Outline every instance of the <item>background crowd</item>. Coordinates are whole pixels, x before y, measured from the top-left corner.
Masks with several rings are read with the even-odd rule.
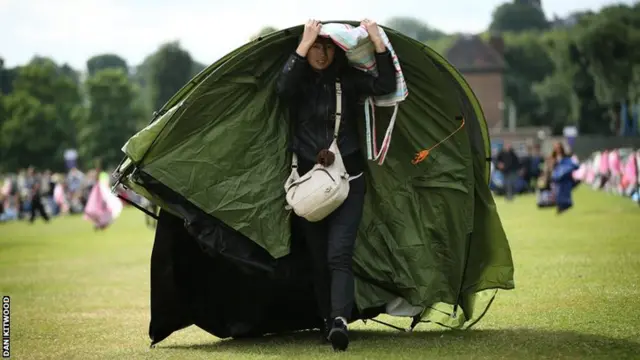
[[[46,222],[50,221],[53,217],[76,214],[83,214],[92,190],[97,183],[99,175],[102,170],[98,167],[90,168],[83,171],[76,167],[71,167],[68,171],[55,173],[47,169],[40,170],[31,166],[25,169],[20,169],[17,173],[0,174],[0,222],[23,220],[33,222],[40,217]],[[140,196],[128,191],[118,189],[117,194],[127,199],[137,202],[142,202]],[[114,180],[109,178],[110,183]]]

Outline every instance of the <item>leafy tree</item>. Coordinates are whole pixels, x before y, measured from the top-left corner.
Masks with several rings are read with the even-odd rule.
[[[515,34],[507,34],[504,38],[505,43],[504,58],[507,65],[507,71],[505,75],[505,96],[514,102],[519,114],[519,123],[525,125],[548,125],[548,118],[539,114],[537,110],[540,106],[539,98],[533,91],[532,84],[543,80],[553,72],[553,64],[542,44],[538,35],[530,32]]]
[[[47,58],[35,58],[26,66],[20,68],[16,78],[13,83],[14,86],[13,91],[23,91],[32,95],[44,104],[53,104],[64,108],[64,114],[80,100],[79,90],[73,79],[52,60]]]
[[[135,107],[135,99],[138,94],[133,84],[128,77],[127,73],[121,68],[104,68],[86,80],[86,86],[90,104],[79,135],[80,153],[87,160],[100,159],[104,167],[114,165],[122,158],[121,147],[139,128],[141,114],[139,109]]]
[[[502,4],[496,8],[492,14],[492,21],[489,28],[491,31],[502,32],[520,32],[532,30],[545,30],[549,28],[549,24],[542,9],[527,2],[517,1]]]
[[[576,124],[577,120],[574,114],[573,104],[576,104],[575,93],[565,77],[558,73],[552,75],[548,76],[542,81],[532,85],[532,91],[538,105],[533,114],[539,121],[539,125],[545,125],[551,127],[552,131],[557,134],[562,133],[563,128],[569,124]]]
[[[640,12],[627,5],[613,5],[602,9],[600,13],[583,18],[575,30],[574,45],[572,49],[573,58],[579,61],[582,70],[591,76],[595,91],[590,95],[595,96],[597,102],[608,108],[609,123],[611,130],[616,131],[620,114],[620,102],[638,101],[630,97],[636,93],[637,84],[634,76],[637,66],[640,61],[640,20]]]
[[[534,90],[541,102],[541,108],[542,115],[548,118],[552,124],[556,124],[555,129],[559,133],[559,120],[566,116],[566,123],[577,124],[580,133],[587,134],[605,134],[610,133],[609,125],[603,118],[605,108],[595,99],[595,86],[593,78],[590,74],[588,68],[589,64],[587,59],[580,53],[575,44],[576,28],[569,31],[559,30],[547,33],[541,38],[545,48],[554,65],[554,71],[552,75],[541,83],[534,86]],[[561,106],[558,97],[564,97],[566,104]],[[558,90],[566,90],[567,94],[561,94]]]
[[[23,91],[17,91],[3,99],[3,104],[9,116],[2,124],[2,130],[0,134],[0,155],[2,159],[2,168],[9,169],[15,169],[31,165],[41,168],[48,167],[59,162],[56,156],[60,149],[60,138],[56,123],[57,117],[55,106],[51,104],[44,104],[35,97]]]
[[[151,102],[155,110],[158,110],[178,91],[192,78],[194,63],[189,53],[181,48],[179,42],[173,42],[162,45],[158,51],[150,58],[147,80],[151,90]]]
[[[589,69],[593,76],[596,84],[596,94],[601,102],[610,104],[626,98],[633,80],[632,76],[635,65],[640,62],[640,12],[635,12],[626,5],[619,5],[606,8],[596,17],[592,17],[593,21],[586,22],[584,27],[576,39],[576,44],[579,51],[590,60]]]
[[[123,70],[128,74],[128,67],[127,63],[124,59],[117,55],[113,54],[102,54],[91,57],[87,62],[87,68],[89,76],[93,76],[101,70],[109,68],[119,68]]]
[[[5,116],[0,133],[0,158],[5,167],[13,168],[33,165],[41,167],[56,166],[63,166],[62,152],[66,147],[75,147],[76,125],[75,112],[80,103],[79,89],[75,81],[51,60],[46,58],[34,58],[31,62],[18,70],[11,93],[2,99]]]
[[[10,78],[10,74],[9,70],[4,68],[4,59],[0,57],[0,131],[2,128],[2,124],[6,119],[8,115],[4,103],[4,95],[8,94],[11,90],[13,80]]]
[[[13,82],[17,74],[17,69],[9,69],[4,67],[4,59],[0,58],[0,95],[4,94],[8,94],[12,91],[13,87]]]

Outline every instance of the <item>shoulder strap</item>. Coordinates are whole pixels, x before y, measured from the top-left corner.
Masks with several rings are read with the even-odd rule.
[[[342,95],[341,84],[339,80],[340,79],[336,79],[335,85],[336,95],[336,104],[335,123],[335,127],[333,137],[335,141],[338,136],[341,122],[342,102]],[[298,165],[297,156],[294,151],[292,154],[292,159],[291,168],[296,169]],[[294,128],[292,126],[291,130]]]
[[[342,93],[340,81],[339,79],[336,79],[335,88],[336,97],[336,101],[335,110],[336,108],[335,119],[334,140],[337,139],[341,122],[342,100]]]
[[[289,110],[289,117],[288,115],[289,123],[289,130],[288,143],[288,147],[292,149],[291,154],[292,152],[292,162],[291,167],[292,169],[296,169],[298,165],[297,158],[297,156],[293,148],[294,139],[296,128],[294,121],[296,120],[291,116],[291,112]]]

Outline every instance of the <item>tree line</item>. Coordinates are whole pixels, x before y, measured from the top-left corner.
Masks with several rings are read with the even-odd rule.
[[[178,41],[162,45],[137,66],[130,66],[125,59],[116,54],[99,54],[87,60],[85,69],[76,69],[43,57],[34,57],[28,64],[6,69],[0,57],[0,171],[11,171],[31,165],[41,168],[62,169],[64,149],[77,148],[82,166],[91,166],[94,159],[100,159],[105,166],[114,165],[122,158],[121,147],[131,135],[148,124],[154,111],[159,110],[169,98],[206,66],[195,61]],[[501,33],[505,41],[504,57],[507,64],[505,79],[505,96],[517,107],[519,125],[550,126],[557,134],[565,125],[576,125],[581,133],[614,134],[623,104],[637,104],[640,92],[640,5],[616,5],[607,7],[598,12],[579,12],[562,19],[548,19],[535,0],[515,0],[496,7],[490,27],[481,35],[486,38],[493,33]],[[413,17],[397,17],[386,20],[383,24],[425,43],[443,54],[460,34],[446,34]],[[278,30],[268,25],[259,31],[253,38]]]
[[[528,6],[526,0],[500,5],[493,14],[493,21],[489,30],[503,33],[505,42],[505,60],[508,66],[505,82],[505,96],[515,104],[518,111],[518,123],[523,125],[550,126],[556,134],[560,134],[565,125],[576,126],[581,134],[616,135],[620,127],[621,112],[626,111],[629,117],[633,106],[640,107],[640,2],[633,5],[618,4],[605,7],[598,12],[577,12],[564,19],[548,20],[539,8]]]
[[[116,54],[99,54],[88,59],[84,71],[73,69],[66,64],[58,65],[51,59],[43,57],[34,57],[29,63],[9,69],[5,68],[0,57],[0,171],[12,171],[32,165],[38,168],[63,169],[64,163],[63,153],[67,149],[77,149],[82,167],[91,167],[96,159],[106,166],[114,166],[122,157],[121,147],[133,134],[148,124],[154,111],[158,110],[185,84],[194,76],[204,69],[205,65],[194,61],[188,51],[182,48],[179,42],[171,42],[162,45],[139,65],[132,67],[121,57]]]

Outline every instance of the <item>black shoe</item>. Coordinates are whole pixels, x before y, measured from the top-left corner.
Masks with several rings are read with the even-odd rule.
[[[336,318],[333,322],[333,324],[328,336],[328,338],[331,343],[334,350],[339,351],[345,351],[349,344],[347,325],[345,321],[340,318]]]

